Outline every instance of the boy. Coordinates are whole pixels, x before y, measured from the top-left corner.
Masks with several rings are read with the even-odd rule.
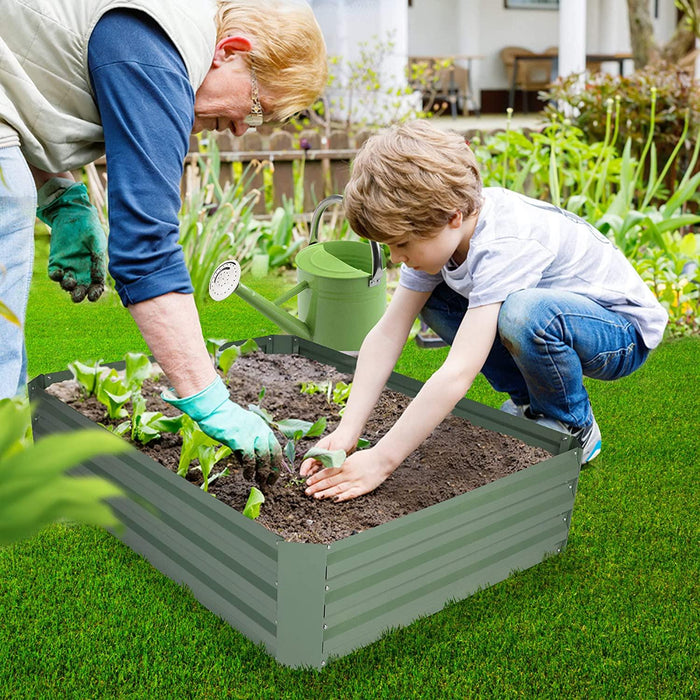
[[[402,263],[400,283],[384,316],[368,334],[360,350],[352,391],[340,425],[317,445],[352,452],[369,415],[403,347],[417,314],[452,347],[444,363],[430,378],[393,427],[373,448],[353,453],[339,469],[321,469],[315,460],[305,460],[300,473],[308,477],[306,493],[317,498],[350,499],[375,489],[422,442],[462,398],[480,370],[495,390],[510,394],[501,409],[576,436],[582,445],[584,464],[601,451],[601,435],[582,381],[583,375],[608,380],[626,376],[638,368],[662,338],[668,316],[622,253],[593,227],[569,212],[500,188],[483,188],[475,158],[462,137],[438,129],[421,120],[392,128],[369,139],[357,155],[345,194],[345,211],[352,229],[363,237],[388,244],[393,263]]]

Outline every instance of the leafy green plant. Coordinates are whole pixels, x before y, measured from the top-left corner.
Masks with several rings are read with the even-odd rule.
[[[255,487],[252,487],[245,506],[242,512],[243,515],[251,519],[256,519],[260,514],[261,507],[265,500],[263,493]]]
[[[310,458],[314,459],[320,462],[324,468],[336,468],[341,466],[347,458],[347,453],[343,450],[327,450],[323,448],[313,447],[306,452],[303,458],[304,460]]]
[[[97,360],[91,364],[81,362],[76,360],[68,364],[68,368],[79,385],[85,396],[91,396],[96,394],[98,384],[97,379],[99,374],[107,370],[102,364],[102,360]]]
[[[173,417],[166,416],[160,412],[146,411],[146,402],[143,396],[138,392],[132,395],[132,415],[130,419],[120,424],[113,429],[114,433],[121,436],[130,431],[132,441],[146,444],[161,437],[163,432],[178,433],[182,426],[184,414]]]
[[[296,445],[302,438],[319,437],[325,431],[327,423],[327,417],[322,417],[313,423],[298,419],[284,419],[273,424],[288,440],[284,447],[283,452],[288,461],[292,472],[296,456]]]
[[[627,76],[620,77],[601,72],[586,77],[584,90],[580,89],[580,75],[571,75],[557,80],[541,97],[548,102],[544,112],[559,120],[564,118],[572,120],[591,142],[602,141],[605,135],[607,102],[612,100],[626,117],[619,124],[613,144],[621,149],[630,140],[633,154],[639,157],[650,132],[662,157],[667,157],[679,140],[685,128],[684,123],[687,116],[691,135],[700,127],[700,91],[688,74],[669,64],[661,62],[650,65]],[[655,101],[655,115],[651,117],[652,105]]]
[[[96,384],[95,395],[98,400],[106,407],[109,418],[113,419],[124,418],[128,416],[128,412],[124,407],[127,402],[130,401],[132,395],[115,369],[111,369],[106,372],[96,375]]]
[[[117,527],[119,523],[105,499],[124,495],[118,487],[102,479],[94,477],[72,477],[67,475],[68,470],[82,462],[101,454],[119,454],[131,449],[127,443],[102,430],[87,430],[47,436],[32,444],[30,410],[26,401],[0,400],[0,505],[0,545],[6,545],[32,536],[48,524],[65,519],[98,525],[104,527]]]
[[[676,336],[700,333],[700,234],[688,234],[681,236],[677,233],[663,232],[664,244],[663,249],[650,246],[646,247],[641,257],[633,263],[637,270],[669,313],[669,325],[671,334]]]
[[[239,357],[254,353],[260,348],[253,339],[249,339],[241,344],[236,344],[226,340],[210,338],[205,341],[208,353],[213,357],[215,365],[220,369],[226,379],[229,371],[231,367]]]
[[[186,182],[186,192],[180,214],[180,240],[194,289],[195,301],[201,305],[207,301],[209,280],[216,267],[225,259],[236,258],[245,270],[250,264],[260,235],[260,227],[253,215],[254,208],[261,195],[253,186],[254,177],[266,166],[262,163],[250,163],[236,183],[221,184],[221,160],[215,137],[200,137],[200,155],[197,166],[188,166]]]
[[[189,416],[184,414],[180,417],[181,421],[179,432],[182,439],[182,443],[177,472],[179,476],[186,477],[194,460],[198,460],[198,467],[202,473],[203,481],[201,486],[202,490],[208,492],[210,484],[219,478],[229,474],[227,468],[218,473],[212,474],[213,467],[223,459],[231,455],[231,449],[205,434]]]

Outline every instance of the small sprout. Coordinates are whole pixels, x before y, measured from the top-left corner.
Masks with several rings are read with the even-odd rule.
[[[259,516],[261,507],[265,500],[263,493],[255,487],[252,487],[245,507],[242,512],[243,515],[251,519],[255,519]]]
[[[265,395],[265,386],[260,391],[258,395],[258,404],[248,404],[248,410],[249,410],[262,418],[269,425],[274,424],[274,420],[272,416],[269,412],[262,408],[261,404],[263,399]]]

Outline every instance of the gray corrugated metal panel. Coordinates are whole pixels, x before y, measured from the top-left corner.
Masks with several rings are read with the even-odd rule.
[[[167,527],[158,519],[127,502],[127,506],[118,512],[118,516],[125,526],[127,531],[117,534],[123,541],[148,559],[159,570],[177,582],[187,585],[196,597],[204,602],[218,598],[215,608],[210,608],[213,612],[230,617],[234,614],[239,621],[246,621],[246,627],[265,633],[267,642],[271,643],[275,633],[276,601],[276,591],[273,584],[271,596],[257,590],[246,581],[246,572],[239,569],[235,562],[230,566],[204,552],[199,546],[197,541]]]
[[[388,567],[386,581],[384,587],[376,577],[370,577],[364,592],[353,585],[349,585],[335,592],[332,580],[328,583],[330,590],[327,596],[326,613],[326,622],[330,628],[363,617],[372,618],[380,609],[393,607],[398,600],[408,600],[411,596],[418,598],[432,586],[440,587],[440,582],[451,578],[455,572],[461,572],[468,568],[475,570],[479,566],[488,566],[494,557],[505,556],[515,547],[525,548],[535,542],[547,537],[552,529],[563,525],[562,538],[566,537],[568,522],[559,510],[555,512],[550,511],[540,517],[533,517],[519,525],[515,523],[500,533],[491,534],[472,540],[468,535],[436,550],[434,558],[424,549],[413,556],[405,555],[413,564],[412,568],[405,569],[399,564],[394,572]],[[362,580],[361,573],[358,572],[358,582]]]
[[[358,566],[338,577],[328,576],[329,592],[326,597],[327,615],[333,615],[344,607],[362,605],[364,593],[371,596],[374,589],[378,593],[401,587],[408,580],[412,582],[431,571],[441,571],[450,565],[450,559],[455,556],[476,555],[483,550],[487,550],[522,531],[537,527],[555,517],[563,518],[570,510],[572,501],[569,488],[563,487],[557,492],[550,492],[547,497],[532,499],[526,503],[495,510],[481,520],[467,524],[459,524],[447,521],[445,528],[432,537],[421,537],[407,546],[402,546],[403,542],[397,542],[397,551],[363,566]]]
[[[579,466],[574,454],[567,453],[537,464],[469,492],[345,539],[332,544],[328,556],[329,577],[338,576],[357,567],[390,555],[398,549],[402,538],[407,538],[408,546],[423,537],[433,536],[441,530],[448,530],[446,522],[453,518],[465,525],[475,521],[493,511],[499,511],[508,504],[523,501],[561,485],[568,487],[572,480],[577,478]]]
[[[307,666],[320,667],[322,663],[322,653],[326,558],[327,549],[326,545],[314,544],[280,542],[278,546],[278,596],[276,657],[281,663],[292,666]]]
[[[240,598],[231,594],[227,587],[218,584],[214,586],[208,585],[207,576],[202,576],[199,571],[183,568],[179,565],[177,560],[169,556],[169,551],[163,548],[161,541],[143,537],[141,533],[130,527],[119,537],[125,544],[148,560],[154,567],[174,581],[188,587],[196,599],[209,610],[226,621],[255,642],[262,642],[269,648],[274,646],[276,630],[274,623],[274,607],[271,617],[261,616],[258,609],[254,615],[247,614],[250,606],[243,604]]]
[[[467,565],[461,570],[455,570],[443,579],[429,582],[420,590],[414,591],[372,612],[349,620],[342,625],[334,626],[328,625],[324,638],[324,657],[343,654],[379,638],[385,631],[398,626],[404,626],[418,618],[441,610],[446,603],[464,598],[508,578],[513,572],[526,569],[539,563],[550,554],[557,552],[566,538],[567,526],[561,521],[557,521],[545,532],[539,532],[529,541],[516,542],[508,549],[496,552],[489,558]]]

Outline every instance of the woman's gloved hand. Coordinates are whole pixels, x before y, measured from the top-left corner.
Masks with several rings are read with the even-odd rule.
[[[274,483],[279,475],[279,470],[282,460],[282,450],[273,432],[264,420],[254,413],[247,411],[230,399],[228,390],[222,380],[218,376],[215,381],[205,389],[191,397],[179,398],[171,391],[162,392],[162,399],[176,407],[196,421],[202,431],[212,438],[229,447],[244,463],[244,474],[248,479],[254,475],[256,482],[264,486]]]
[[[63,289],[70,292],[72,300],[77,303],[87,297],[89,301],[96,301],[104,291],[106,271],[106,235],[96,210],[89,200],[85,185],[65,178],[52,178],[39,189],[37,215],[42,221],[51,227],[50,249],[48,270],[49,278],[60,283]]]

